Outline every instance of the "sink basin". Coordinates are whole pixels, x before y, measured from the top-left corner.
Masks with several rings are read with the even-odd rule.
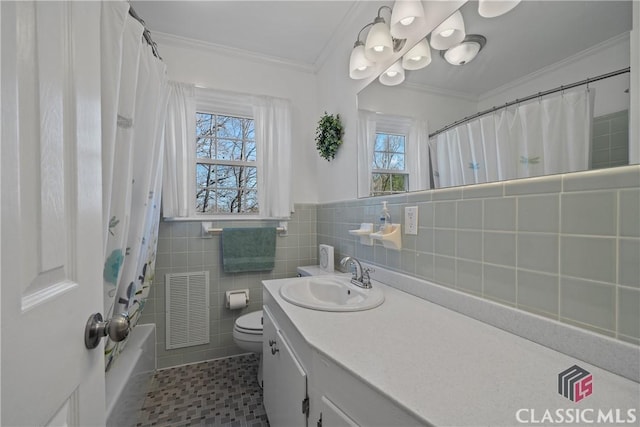
[[[324,276],[298,279],[284,285],[280,289],[280,294],[287,302],[303,307],[316,310],[342,312],[368,310],[381,305],[384,301],[384,295],[381,289],[374,287],[370,289],[364,289],[350,283],[350,278],[344,277],[328,277]]]

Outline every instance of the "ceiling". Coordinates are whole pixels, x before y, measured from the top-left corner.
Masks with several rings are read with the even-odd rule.
[[[152,33],[159,32],[196,40],[219,46],[227,47],[300,65],[315,67],[322,58],[331,43],[334,34],[341,33],[345,23],[356,8],[357,1],[296,0],[298,1],[271,0],[251,1],[247,0],[181,1],[165,1],[139,0],[130,2]],[[353,29],[354,42],[358,29]]]
[[[510,12],[500,17],[489,19],[480,17],[477,12],[477,1],[470,1],[461,8],[467,33],[482,34],[487,38],[487,44],[475,60],[463,66],[450,66],[440,57],[438,51],[432,50],[433,61],[426,69],[407,73],[407,83],[454,91],[475,97],[630,30],[632,26],[631,0],[541,1],[525,0]],[[383,2],[344,0],[340,1],[314,0],[280,1],[269,0],[255,1],[236,0],[230,1],[150,1],[141,0],[130,2],[151,31],[164,33],[243,51],[317,69],[334,45],[347,44],[351,47],[362,25],[375,17],[380,4],[392,5],[393,1]]]
[[[447,63],[436,50],[432,50],[432,63],[424,69],[407,73],[406,82],[439,88],[477,97],[526,75],[551,65],[631,30],[632,24],[632,1],[584,1],[573,0],[569,1],[523,1],[511,11],[499,17],[487,19],[478,14],[476,1],[470,1],[460,8],[463,15],[467,34],[480,34],[486,37],[487,44],[474,60],[462,66],[454,66]]]

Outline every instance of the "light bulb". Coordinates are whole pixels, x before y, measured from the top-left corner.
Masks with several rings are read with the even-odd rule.
[[[414,16],[410,16],[400,20],[399,22],[404,26],[408,26],[412,24],[414,22],[415,18]]]
[[[448,29],[438,33],[443,37],[449,37],[453,34],[455,30],[453,29]]]
[[[384,46],[375,46],[374,45],[373,50],[377,52],[382,52],[384,50]]]

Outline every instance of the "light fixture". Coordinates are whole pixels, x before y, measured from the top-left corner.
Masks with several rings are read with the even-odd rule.
[[[374,65],[376,65],[365,56],[365,44],[360,39],[360,35],[362,31],[372,25],[374,24],[372,22],[361,29],[359,33],[350,56],[349,67],[349,76],[353,79],[363,79],[372,75],[375,70]]]
[[[473,60],[486,44],[486,39],[483,35],[470,34],[465,37],[463,41],[459,44],[450,48],[446,51],[441,51],[441,56],[449,63],[453,65],[464,65]]]
[[[392,12],[390,22],[390,33],[394,38],[405,39],[413,32],[414,28],[419,28],[423,27],[425,23],[424,14],[424,9],[420,0],[396,0]]]
[[[431,63],[431,50],[427,41],[426,38],[424,38],[419,42],[412,48],[408,52],[403,55],[402,62],[402,67],[406,70],[417,70],[425,67]]]
[[[448,18],[434,29],[431,34],[431,38],[430,42],[432,48],[440,50],[445,50],[462,42],[465,37],[465,29],[462,15],[458,9]]]
[[[391,36],[390,29],[381,15],[382,9],[388,9],[393,16],[393,10],[388,6],[382,6],[378,9],[378,13],[374,21],[366,25],[359,31],[357,39],[351,52],[349,63],[349,76],[353,79],[363,79],[372,75],[375,70],[375,66],[377,62],[385,62],[396,52],[400,51],[404,46],[406,39],[402,38],[395,38]],[[370,27],[365,44],[360,40],[361,32]],[[409,24],[411,16],[403,14],[403,22]],[[413,0],[404,0],[405,2],[412,3],[416,1],[422,9],[421,1]],[[414,15],[412,23],[415,23],[418,17]]]
[[[394,43],[391,36],[389,27],[380,15],[382,9],[387,8],[391,10],[388,6],[381,6],[378,11],[378,15],[373,22],[373,25],[368,34],[365,45],[365,54],[369,60],[377,62],[388,60],[393,55],[394,49]]]
[[[401,64],[401,61],[397,61],[392,65],[380,75],[379,80],[381,84],[388,86],[394,86],[399,84],[403,82],[405,78],[405,73],[404,69]]]
[[[478,9],[480,16],[487,18],[491,18],[499,16],[504,14],[508,12],[514,8],[519,4],[521,0],[479,0]]]

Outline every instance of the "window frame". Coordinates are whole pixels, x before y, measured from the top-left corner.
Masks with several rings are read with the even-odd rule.
[[[193,137],[194,144],[193,147],[194,158],[193,167],[193,179],[195,183],[195,192],[191,196],[191,203],[193,203],[194,212],[197,217],[208,217],[214,219],[240,219],[245,218],[252,219],[256,219],[260,218],[260,211],[259,198],[260,184],[258,180],[260,164],[258,160],[259,156],[257,144],[255,150],[255,160],[239,160],[217,159],[209,157],[198,157],[197,148],[198,139],[202,137],[198,136],[197,125]],[[255,178],[256,182],[255,189],[248,187],[243,188],[254,192],[257,206],[257,210],[253,212],[205,212],[199,211],[197,206],[198,200],[198,193],[201,188],[198,184],[198,165],[215,165],[237,167],[246,167],[255,169]],[[199,114],[211,115],[213,117],[227,117],[236,119],[251,120],[254,122],[254,138],[253,143],[256,144],[255,137],[255,120],[250,106],[235,108],[214,107],[211,103],[197,102],[194,120],[196,120]],[[219,138],[217,136],[205,137],[211,139],[213,144]],[[229,187],[230,191],[238,187]]]
[[[410,174],[407,165],[407,161],[410,154],[408,143],[410,128],[410,122],[406,118],[390,116],[378,116],[376,120],[376,126],[375,137],[377,142],[378,135],[401,136],[404,138],[404,154],[403,169],[383,169],[375,168],[375,161],[376,153],[392,153],[389,151],[380,151],[376,150],[376,145],[374,142],[373,151],[373,157],[371,160],[370,189],[370,196],[389,196],[409,192],[409,187]],[[374,192],[375,184],[374,175],[389,175],[392,179],[393,175],[404,175],[404,189],[397,191],[392,190],[388,192]]]

